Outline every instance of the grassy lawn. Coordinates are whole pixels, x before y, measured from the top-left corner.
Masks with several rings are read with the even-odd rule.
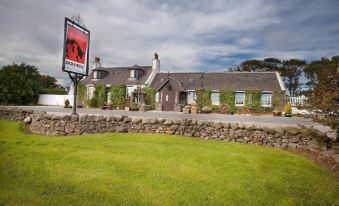
[[[0,205],[332,205],[339,204],[339,181],[322,169],[305,158],[282,150],[251,145],[204,140],[177,136],[142,134],[122,134],[110,133],[69,137],[48,137],[25,134],[21,131],[19,123],[4,121],[0,121]]]

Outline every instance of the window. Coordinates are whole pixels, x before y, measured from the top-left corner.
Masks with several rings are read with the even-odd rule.
[[[98,79],[98,71],[93,71],[93,79]]]
[[[238,106],[244,106],[245,94],[245,92],[236,92],[235,95],[235,105]]]
[[[155,102],[157,102],[158,104],[159,100],[159,92],[156,92],[155,97]]]
[[[188,92],[187,97],[187,104],[190,104],[195,103],[195,98],[196,100],[195,93],[196,92]]]
[[[130,78],[135,78],[135,70],[131,69],[133,70],[130,70]]]
[[[261,96],[261,103],[263,107],[271,107],[271,103],[272,93],[267,92],[263,92]]]
[[[166,97],[166,103],[169,99],[169,98],[167,94]]]
[[[220,104],[219,99],[219,97],[220,93],[218,92],[212,92],[211,95],[211,99],[212,105],[219,105]]]
[[[95,90],[94,86],[88,86],[87,91],[87,100],[91,99],[93,97],[94,91]]]

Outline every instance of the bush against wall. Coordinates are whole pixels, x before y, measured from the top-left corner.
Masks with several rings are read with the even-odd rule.
[[[212,102],[211,101],[211,95],[212,91],[209,89],[197,89],[195,90],[196,96],[196,103],[197,103],[199,108],[205,107],[206,106],[211,107]]]
[[[261,105],[261,93],[260,91],[250,90],[245,92],[245,107],[249,109],[252,112],[263,112],[263,109]]]
[[[219,98],[220,100],[220,104],[224,104],[228,106],[229,113],[230,112],[236,112],[237,110],[237,108],[235,106],[235,92],[232,90],[220,90],[220,94]]]
[[[153,109],[154,107],[155,109],[155,90],[151,88],[147,87],[145,87],[141,90],[143,90],[143,93],[144,91],[146,95],[145,100],[145,104],[147,105],[151,105]]]
[[[98,106],[100,107],[104,105],[104,104],[107,100],[107,94],[106,89],[107,91],[106,85],[102,84],[99,84],[95,85],[94,97],[97,99]]]
[[[96,86],[95,84],[95,89],[93,95],[93,97],[87,102],[90,107],[102,107],[106,101],[107,99],[107,91],[106,93],[107,88],[106,85],[102,84],[97,84]]]
[[[86,94],[87,90],[86,85],[85,85],[81,83],[80,82],[77,86],[77,102],[83,104],[85,103],[86,99]]]
[[[112,107],[115,108],[120,107],[118,108],[123,108],[125,104],[126,92],[126,86],[124,85],[112,85],[110,92],[111,95],[110,95]]]

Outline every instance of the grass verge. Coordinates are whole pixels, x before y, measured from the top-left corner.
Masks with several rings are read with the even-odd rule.
[[[339,204],[339,182],[326,171],[303,157],[277,149],[244,144],[205,140],[176,136],[144,134],[126,134],[110,133],[68,137],[49,137],[22,133],[19,122],[0,121],[0,205],[332,205]]]

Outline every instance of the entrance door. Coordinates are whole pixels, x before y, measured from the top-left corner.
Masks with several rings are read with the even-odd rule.
[[[172,88],[170,84],[168,84],[164,86],[162,92],[162,99],[163,111],[173,111],[174,107],[175,99],[175,93],[176,93],[174,89]]]

